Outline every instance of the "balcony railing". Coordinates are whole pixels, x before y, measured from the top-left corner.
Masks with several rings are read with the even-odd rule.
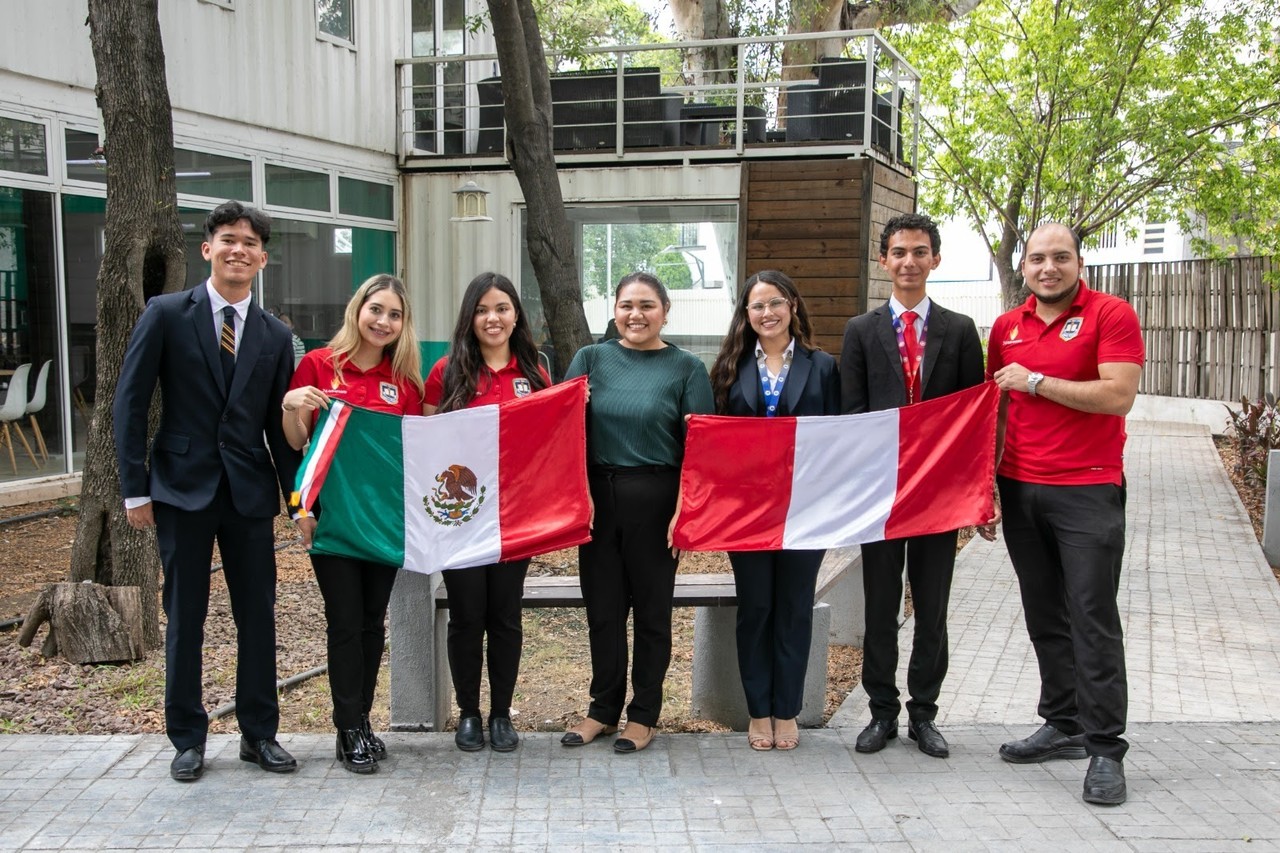
[[[551,72],[553,144],[558,161],[658,160],[793,155],[798,146],[815,155],[874,156],[912,170],[918,157],[919,73],[873,30],[840,32],[613,47],[587,50],[576,68]],[[408,58],[397,62],[400,99],[398,129],[400,163],[464,159],[471,165],[503,165],[506,157],[502,78],[495,54]]]

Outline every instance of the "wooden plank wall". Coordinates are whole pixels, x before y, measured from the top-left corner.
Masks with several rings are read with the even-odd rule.
[[[1270,258],[1248,257],[1219,261],[1205,260],[1089,266],[1085,275],[1092,287],[1127,299],[1138,313],[1148,357],[1140,383],[1140,392],[1167,396],[1236,401],[1245,396],[1254,399],[1280,390],[1277,356],[1280,345],[1280,296],[1268,285],[1267,273],[1280,272],[1280,262]]]
[[[871,189],[867,202],[867,211],[866,251],[864,255],[868,272],[868,281],[862,310],[879,305],[888,300],[892,287],[888,274],[878,264],[880,235],[890,219],[900,214],[914,212],[916,208],[916,184],[911,178],[875,160],[867,159],[865,163]]]
[[[742,204],[744,208],[741,270],[743,279],[763,269],[778,269],[793,278],[804,297],[819,347],[838,356],[845,324],[850,317],[865,310],[867,262],[865,217],[878,209],[865,190],[879,180],[879,172],[892,170],[870,160],[756,161],[743,164]]]

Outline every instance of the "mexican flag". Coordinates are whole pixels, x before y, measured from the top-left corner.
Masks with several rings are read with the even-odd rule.
[[[373,412],[336,401],[323,413],[298,476],[294,504],[309,510],[321,499],[313,552],[362,559],[425,573],[525,558],[589,541],[590,510],[586,475],[585,426],[586,378],[579,378],[514,401],[430,416],[399,416]]]
[[[994,383],[988,382],[960,392],[902,408],[847,416],[788,418],[694,416],[689,423],[681,478],[682,502],[673,542],[678,548],[692,550],[729,550],[824,549],[947,531],[988,521],[992,517],[995,458],[995,435],[999,393]]]

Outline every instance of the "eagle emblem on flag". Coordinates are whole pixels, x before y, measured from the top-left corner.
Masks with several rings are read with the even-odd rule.
[[[435,476],[435,482],[440,484],[422,499],[427,512],[433,521],[446,526],[459,526],[475,517],[485,499],[486,488],[479,485],[475,472],[463,465],[453,464]]]

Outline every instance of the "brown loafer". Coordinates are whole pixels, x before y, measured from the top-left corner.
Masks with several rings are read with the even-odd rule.
[[[562,746],[579,746],[588,744],[601,735],[611,735],[618,731],[617,725],[608,725],[588,717],[578,724],[565,732],[561,739]]]
[[[614,743],[614,750],[621,753],[631,753],[643,750],[650,744],[656,732],[656,728],[628,721],[621,735]]]

